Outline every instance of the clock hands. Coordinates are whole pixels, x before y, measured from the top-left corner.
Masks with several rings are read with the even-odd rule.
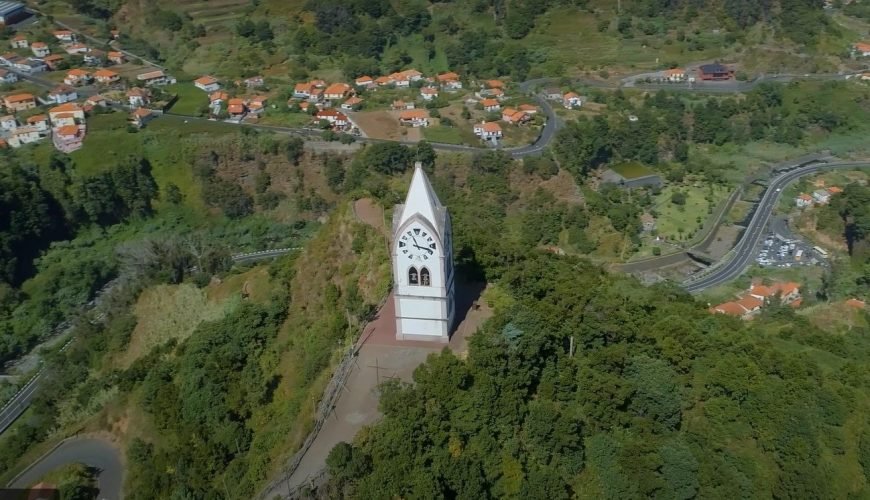
[[[415,244],[413,246],[419,249],[427,251],[431,256],[434,253],[432,249],[425,247],[420,246]]]

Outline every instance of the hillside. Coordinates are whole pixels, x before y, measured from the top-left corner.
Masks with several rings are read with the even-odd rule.
[[[761,3],[726,0],[687,1],[627,0],[617,4],[601,0],[568,1],[484,0],[474,2],[409,0],[401,2],[373,1],[282,2],[237,0],[160,2],[137,0],[107,2],[108,9],[96,9],[97,0],[74,2],[75,10],[59,0],[47,3],[60,19],[86,27],[99,15],[96,25],[120,27],[123,44],[136,52],[165,61],[173,70],[193,75],[212,73],[225,78],[263,74],[278,81],[297,80],[311,74],[327,79],[390,72],[410,65],[426,73],[450,70],[481,77],[508,76],[521,80],[529,76],[556,76],[595,73],[604,68],[611,74],[717,59],[743,63],[750,71],[835,69],[857,34],[828,18],[815,0],[781,0]]]

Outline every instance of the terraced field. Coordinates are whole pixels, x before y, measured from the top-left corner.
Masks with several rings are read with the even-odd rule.
[[[168,2],[167,6],[183,12],[191,16],[196,23],[203,24],[209,32],[224,31],[239,19],[245,16],[249,8],[253,7],[253,2],[249,0],[232,0],[194,1],[176,0],[172,2]]]

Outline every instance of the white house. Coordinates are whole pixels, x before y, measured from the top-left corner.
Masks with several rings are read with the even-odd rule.
[[[574,92],[569,92],[564,94],[562,99],[563,101],[563,106],[568,109],[579,108],[582,104],[582,100],[580,96]]]
[[[454,90],[461,89],[463,85],[458,74],[454,72],[448,72],[437,75],[436,79],[437,79],[442,88],[446,90]]]
[[[352,111],[355,107],[359,105],[363,102],[362,98],[355,96],[348,98],[341,106],[341,109],[348,111]]]
[[[9,145],[13,147],[13,148],[20,147],[25,144],[33,143],[41,140],[43,136],[40,133],[35,127],[23,126],[24,127],[19,127],[14,130],[8,140]]]
[[[670,82],[680,82],[686,80],[686,74],[684,69],[680,68],[672,68],[662,72],[663,79]]]
[[[12,48],[26,48],[29,46],[29,42],[26,36],[22,34],[18,34],[10,40],[10,44]]]
[[[52,126],[56,128],[61,126],[76,125],[77,123],[85,120],[84,110],[78,104],[69,102],[50,109],[48,113]]]
[[[86,54],[89,50],[86,44],[79,43],[75,43],[65,47],[66,52],[71,55],[82,54]]]
[[[17,82],[18,78],[17,74],[11,71],[4,69],[0,69],[0,84],[11,84]]]
[[[58,41],[63,42],[73,42],[75,38],[74,32],[67,30],[56,30],[53,34]]]
[[[813,192],[812,196],[814,201],[819,204],[827,204],[830,200],[830,193],[826,190],[820,189]]]
[[[21,59],[14,62],[11,66],[16,70],[28,73],[34,73],[43,72],[47,70],[47,66],[42,60],[34,58],[29,58],[25,59]]]
[[[438,97],[439,95],[438,89],[434,87],[422,87],[420,90],[420,94],[423,99],[427,101],[430,101]]]
[[[341,128],[347,126],[350,122],[347,116],[341,112],[331,108],[318,111],[315,115],[315,118],[319,120],[325,120],[335,127]]]
[[[494,122],[481,122],[480,124],[476,124],[473,128],[474,134],[484,140],[498,139],[502,137],[502,130],[498,123]]]
[[[870,57],[870,43],[861,42],[853,44],[853,52],[856,56],[865,57]]]
[[[324,98],[328,100],[344,100],[348,96],[352,89],[350,85],[343,83],[333,83],[324,90],[323,93]]]
[[[485,112],[495,112],[501,110],[500,102],[496,99],[490,98],[486,98],[479,101]]]
[[[78,97],[76,90],[66,85],[61,85],[56,87],[49,92],[47,97],[51,101],[57,104],[62,104],[68,102],[75,101]]]
[[[134,109],[147,105],[150,101],[151,94],[147,89],[143,89],[138,87],[135,87],[127,91],[127,95],[129,106]]]
[[[355,85],[359,87],[367,88],[371,88],[375,85],[372,77],[368,76],[361,76],[355,79]]]
[[[176,79],[167,75],[161,70],[156,70],[137,75],[137,80],[146,86],[151,86],[172,84],[176,83]]]
[[[206,75],[199,78],[194,81],[194,85],[198,88],[206,92],[213,92],[219,90],[221,86],[217,79],[211,76]]]
[[[13,130],[18,127],[15,117],[12,115],[8,115],[0,117],[0,129],[5,130]]]
[[[393,240],[392,256],[397,340],[415,340],[447,343],[452,332],[455,315],[455,294],[451,220],[446,207],[442,205],[422,168],[422,164],[417,161],[405,203],[395,207],[392,224]]]
[[[805,193],[801,193],[800,195],[795,198],[795,203],[796,207],[801,208],[805,208],[813,205],[813,197]]]
[[[400,112],[399,119],[400,123],[404,125],[409,125],[413,127],[428,127],[429,123],[429,113],[424,109],[412,109],[408,110],[404,110]]]
[[[40,114],[27,118],[27,122],[28,126],[32,126],[38,131],[43,133],[49,131],[49,120],[48,116],[44,114]]]
[[[34,42],[31,46],[31,50],[34,56],[41,58],[45,57],[50,55],[50,49],[48,45],[42,42]]]
[[[68,72],[63,81],[67,85],[71,86],[75,86],[83,84],[88,82],[91,78],[90,72],[80,69],[76,68],[68,71]]]

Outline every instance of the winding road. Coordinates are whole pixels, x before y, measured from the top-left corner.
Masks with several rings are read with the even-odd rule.
[[[753,216],[737,243],[728,255],[702,275],[691,278],[683,283],[683,287],[691,293],[698,293],[709,288],[717,286],[735,278],[742,274],[752,261],[755,255],[755,251],[764,233],[768,222],[779,200],[784,188],[801,177],[828,170],[843,169],[850,169],[870,167],[870,162],[857,162],[816,163],[783,171],[777,177],[773,178],[757,206]]]

